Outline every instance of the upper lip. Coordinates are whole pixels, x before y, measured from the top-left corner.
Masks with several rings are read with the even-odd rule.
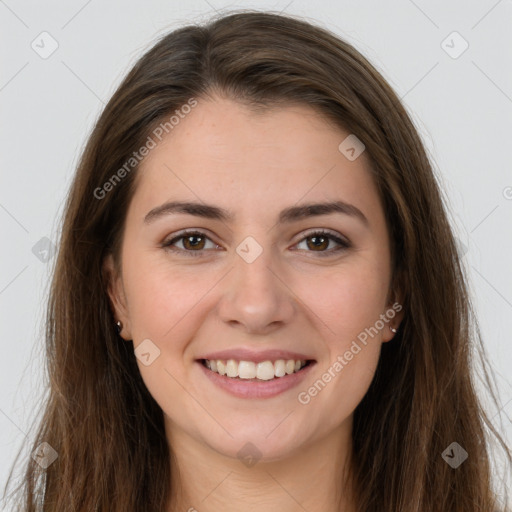
[[[227,360],[232,359],[238,361],[251,361],[257,363],[269,360],[274,361],[282,359],[285,360],[313,360],[313,358],[303,354],[296,352],[274,349],[257,352],[255,351],[243,348],[239,348],[237,349],[229,349],[210,353],[198,358],[200,359],[217,360]]]

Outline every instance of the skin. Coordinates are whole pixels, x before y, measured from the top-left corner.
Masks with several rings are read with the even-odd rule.
[[[382,344],[394,336],[388,326],[398,327],[401,317],[399,313],[333,378],[307,405],[299,403],[297,393],[307,390],[348,349],[359,334],[378,320],[398,298],[390,299],[391,273],[389,237],[384,214],[365,154],[350,162],[337,148],[349,133],[331,124],[308,106],[287,106],[256,115],[235,101],[216,96],[199,102],[145,159],[137,177],[137,187],[126,217],[119,274],[109,256],[105,263],[110,279],[109,293],[117,318],[123,325],[121,336],[136,347],[148,338],[161,352],[148,367],[137,361],[143,380],[164,413],[166,433],[173,454],[172,467],[174,490],[178,471],[182,478],[182,489],[169,505],[169,510],[218,511],[356,511],[349,486],[341,486],[342,478],[350,476],[351,436],[354,411],[366,393],[375,372]],[[211,383],[195,360],[208,352],[236,347],[289,349],[307,354],[318,362],[304,383],[273,398],[247,399],[233,397]],[[355,216],[334,213],[302,219],[289,224],[277,224],[277,215],[285,207],[340,199],[357,207],[369,221],[367,226]],[[143,221],[148,211],[170,200],[195,201],[227,208],[237,216],[232,223],[179,213],[167,214],[149,223]],[[207,237],[199,246],[200,257],[184,253],[198,250],[185,237],[174,242],[175,254],[161,246],[187,228],[204,231]],[[310,237],[315,229],[327,229],[350,240],[351,248],[328,253],[339,245],[332,239],[316,248]],[[236,253],[236,247],[249,235],[264,249],[261,255],[250,265]],[[253,467],[245,467],[236,454],[249,441],[263,454]]]

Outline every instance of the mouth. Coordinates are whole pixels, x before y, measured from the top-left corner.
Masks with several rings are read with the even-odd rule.
[[[306,367],[314,363],[314,360],[279,359],[274,361],[269,360],[260,362],[246,361],[238,361],[233,359],[223,360],[219,359],[217,360],[201,359],[199,361],[204,367],[217,374],[232,379],[248,381],[267,381],[282,378],[300,372]]]
[[[231,395],[241,398],[269,398],[282,393],[295,387],[304,380],[316,363],[316,360],[283,359],[260,361],[261,362],[229,359],[198,359],[197,363],[204,375],[214,384]]]

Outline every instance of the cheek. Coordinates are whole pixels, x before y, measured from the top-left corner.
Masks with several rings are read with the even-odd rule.
[[[356,407],[366,392],[373,378],[380,355],[383,330],[388,325],[382,322],[381,317],[386,311],[386,302],[389,283],[389,273],[385,258],[360,258],[357,263],[341,267],[324,278],[315,280],[308,280],[308,285],[302,288],[301,292],[317,318],[316,323],[323,334],[326,350],[325,358],[319,361],[318,372],[322,381],[312,393],[322,394],[317,403],[329,403],[328,410],[335,406],[340,420]],[[336,406],[341,401],[343,406]]]
[[[127,261],[124,270],[125,286],[132,329],[132,336],[135,341],[148,337],[153,337],[157,340],[169,339],[182,321],[186,322],[186,317],[191,315],[202,299],[215,282],[214,278],[210,281],[203,272],[200,276],[195,267],[175,269],[165,259],[134,257],[131,262]]]
[[[389,274],[384,266],[369,261],[364,264],[346,265],[323,276],[304,280],[301,285],[297,284],[298,294],[317,316],[324,325],[323,331],[332,344],[343,346],[349,341],[356,338],[358,334],[374,324],[385,311],[389,282]]]
[[[157,348],[158,356],[147,366],[137,357],[137,365],[147,388],[162,410],[169,412],[180,410],[183,414],[195,405],[183,391],[183,383],[187,381],[189,368],[183,364],[187,347],[201,323],[199,316],[204,307],[205,296],[218,279],[209,279],[204,273],[200,276],[197,271],[172,268],[168,263],[149,258],[144,263],[141,256],[138,262],[135,257],[131,262],[126,261],[124,272],[125,284],[134,346],[135,350],[143,340],[149,339]],[[190,413],[200,414],[195,410]]]
[[[380,356],[382,331],[381,324],[376,325],[385,311],[388,281],[387,276],[378,265],[358,268],[354,265],[345,271],[332,274],[323,282],[309,288],[308,303],[318,317],[317,325],[321,326],[326,349],[325,356],[318,363],[318,369],[314,376],[301,389],[302,394],[298,398],[300,403],[304,405],[313,417],[319,418],[326,429],[338,425],[351,415],[366,394],[374,376]]]

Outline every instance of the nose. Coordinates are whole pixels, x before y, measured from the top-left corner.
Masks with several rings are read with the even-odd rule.
[[[223,289],[217,312],[221,320],[231,326],[236,327],[250,334],[268,334],[282,327],[291,321],[297,309],[297,303],[291,290],[286,283],[286,276],[284,270],[274,261],[270,250],[265,250],[250,264],[237,254],[234,258],[234,266],[227,279],[223,281]]]

